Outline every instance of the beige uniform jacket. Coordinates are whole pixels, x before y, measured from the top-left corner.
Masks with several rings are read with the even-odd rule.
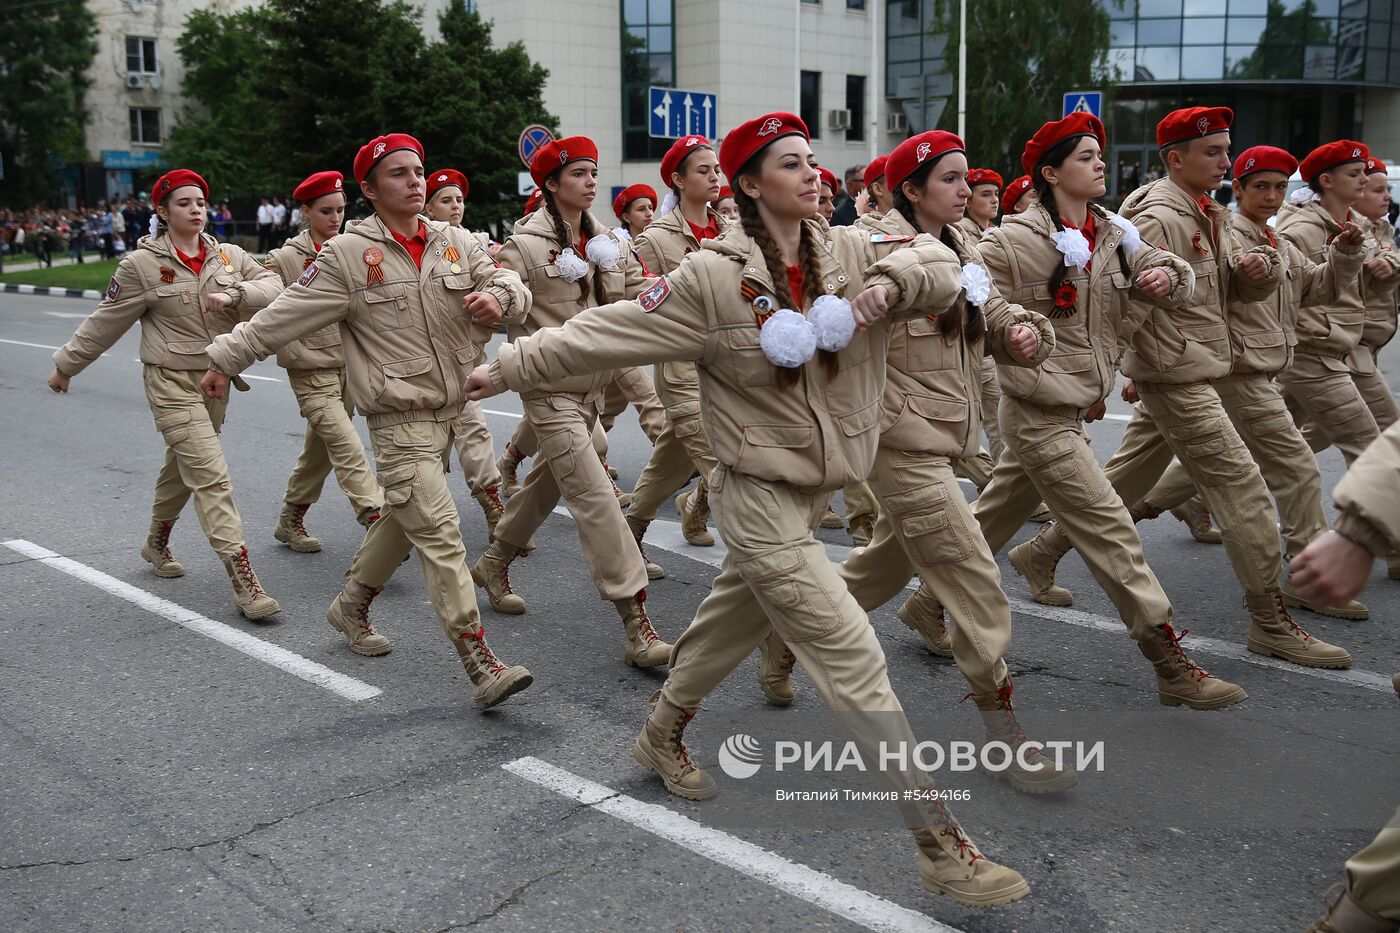
[[[1400,423],[1387,429],[1356,459],[1334,491],[1333,500],[1341,514],[1333,526],[1336,531],[1380,557],[1400,549]]]
[[[1044,317],[1006,302],[992,280],[989,298],[980,307],[985,320],[985,334],[968,343],[960,333],[946,339],[938,330],[937,318],[944,308],[934,308],[892,323],[880,428],[880,445],[890,449],[923,452],[954,459],[976,456],[980,446],[982,360],[989,353],[1009,367],[1036,367],[1050,355],[1055,344],[1055,333]],[[1041,342],[1034,358],[1028,361],[1012,355],[1005,342],[1011,326],[1022,323],[1038,331]],[[917,232],[898,211],[891,211],[868,225],[876,231],[870,236],[911,237]],[[960,263],[982,264],[975,246],[955,227],[949,229]],[[959,316],[966,315],[966,296],[961,291],[953,303]]]
[[[1233,271],[1240,254],[1234,250],[1226,210],[1211,198],[1206,216],[1195,200],[1167,176],[1138,189],[1125,200],[1120,214],[1134,223],[1145,242],[1177,255],[1191,266],[1196,280],[1190,300],[1178,308],[1146,306],[1135,310],[1146,313],[1146,323],[1136,330],[1122,361],[1123,374],[1141,383],[1190,384],[1228,375],[1232,360],[1226,316],[1226,300],[1261,301],[1279,288],[1280,274],[1277,251],[1266,245],[1247,250],[1264,256],[1269,265],[1269,276],[1259,283]]]
[[[1281,261],[1283,283],[1271,297],[1259,302],[1230,301],[1227,314],[1233,358],[1232,374],[1276,374],[1288,368],[1297,342],[1301,311],[1349,300],[1344,293],[1356,291],[1364,252],[1359,246],[1346,253],[1339,249],[1329,250],[1321,263],[1311,260],[1289,239],[1276,236],[1271,244],[1268,230],[1237,213],[1231,217],[1232,231],[1238,246],[1246,248],[1262,245],[1276,245]]]
[[[819,358],[806,365],[796,386],[779,387],[774,365],[763,355],[754,307],[741,288],[772,299],[775,293],[760,248],[735,224],[692,256],[671,275],[653,284],[640,298],[583,314],[559,329],[547,330],[504,347],[491,370],[496,386],[520,391],[572,375],[653,360],[693,359],[699,366],[703,422],[716,457],[725,467],[760,479],[785,482],[816,494],[867,479],[876,451],[890,329],[903,318],[947,307],[958,295],[960,264],[949,248],[925,235],[902,249],[871,243],[869,234],[853,227],[832,228],[827,240],[821,223],[806,221],[827,245],[820,258],[822,291],[853,297],[870,284],[887,287],[891,313],[855,337],[838,355],[839,371],[828,381]]]
[[[339,324],[333,323],[301,339],[290,342],[277,353],[277,363],[287,370],[306,370],[339,369],[345,366]],[[280,247],[269,252],[264,264],[280,276],[285,286],[292,286],[317,257],[317,251],[308,231],[303,231]]]
[[[1364,328],[1365,314],[1359,283],[1337,294],[1335,301],[1299,309],[1297,328],[1298,336],[1297,351],[1331,360],[1344,360],[1359,343]],[[1294,244],[1306,258],[1315,263],[1324,263],[1333,251],[1332,241],[1343,228],[1333,220],[1317,200],[1302,204],[1287,204],[1280,210],[1276,227],[1277,236]],[[1370,225],[1353,210],[1348,219],[1366,230]]]
[[[1361,272],[1361,288],[1365,311],[1365,321],[1361,341],[1351,357],[1352,370],[1368,376],[1376,371],[1375,354],[1395,336],[1397,328],[1397,291],[1400,287],[1400,270],[1386,280],[1377,279],[1368,271]],[[1367,257],[1383,256],[1395,264],[1400,262],[1400,254],[1395,247],[1395,228],[1385,219],[1370,223],[1366,243]]]
[[[975,245],[986,233],[995,228],[995,226],[984,229],[979,226],[977,222],[968,216],[964,216],[954,227],[960,233],[965,241]],[[899,212],[891,211],[891,215]]]
[[[1194,286],[1194,274],[1189,263],[1144,241],[1131,256],[1119,249],[1125,234],[1101,207],[1088,206],[1095,220],[1095,243],[1087,271],[1071,267],[1063,280],[1076,290],[1074,306],[1068,314],[1056,308],[1050,283],[1053,272],[1065,262],[1052,237],[1056,230],[1049,212],[1038,202],[1022,214],[1009,217],[977,244],[982,258],[1005,300],[1051,318],[1055,333],[1054,351],[1039,369],[999,365],[999,379],[1004,393],[1048,407],[1088,408],[1104,400],[1113,388],[1122,352],[1144,320],[1145,313],[1156,306],[1168,311],[1190,301]],[[1163,269],[1171,279],[1172,289],[1166,298],[1149,300],[1132,290],[1139,274],[1150,269]]]
[[[496,256],[501,264],[517,273],[533,297],[533,307],[526,317],[513,320],[508,329],[508,339],[514,341],[544,328],[560,326],[582,311],[599,305],[594,285],[595,276],[602,276],[604,305],[633,297],[643,290],[646,280],[642,265],[631,245],[592,216],[595,237],[610,237],[620,249],[619,267],[611,272],[591,263],[588,275],[572,284],[564,279],[555,263],[559,250],[554,223],[548,211],[542,207],[517,223],[513,233]],[[615,374],[609,370],[595,373],[583,373],[546,384],[536,384],[521,394],[524,400],[556,394],[576,395],[585,400],[597,396],[614,378]],[[570,238],[577,239],[572,230]]]
[[[263,311],[214,341],[208,352],[215,369],[234,375],[292,342],[334,323],[339,325],[346,360],[350,399],[372,428],[414,421],[451,421],[461,413],[466,375],[495,328],[475,323],[463,308],[463,299],[473,291],[494,295],[508,320],[519,320],[530,308],[530,297],[517,275],[494,261],[470,232],[436,221],[425,221],[427,244],[420,269],[376,215],[350,224],[345,231],[326,243],[312,265]],[[369,281],[375,258],[383,281]]]
[[[119,265],[97,310],[83,322],[70,340],[53,355],[56,369],[67,376],[74,377],[113,345],[139,319],[141,323],[140,359],[143,363],[181,371],[203,371],[210,363],[204,349],[210,341],[273,300],[281,289],[281,281],[234,244],[221,244],[208,234],[201,234],[206,259],[198,276],[178,260],[169,236],[141,237],[137,249],[127,254]],[[229,313],[205,314],[202,310],[202,296],[223,291],[235,299]]]

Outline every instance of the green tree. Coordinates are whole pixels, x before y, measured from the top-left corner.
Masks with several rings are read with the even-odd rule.
[[[1231,71],[1231,78],[1305,78],[1305,56],[1308,46],[1335,46],[1335,33],[1330,21],[1317,18],[1317,4],[1312,0],[1307,0],[1298,8],[1288,12],[1281,0],[1268,0],[1268,22],[1262,34],[1259,44],[1251,54],[1234,65]],[[1321,77],[1331,78],[1336,76],[1329,74]]]
[[[0,182],[0,203],[22,206],[51,199],[56,189],[58,168],[65,161],[84,161],[84,96],[90,82],[86,74],[97,52],[96,20],[84,0],[20,0],[5,7],[0,33],[0,154],[4,159],[4,178]]]
[[[972,166],[994,168],[1008,180],[1021,174],[1020,157],[1025,143],[1043,123],[1061,117],[1063,93],[1091,87],[1108,91],[1112,78],[1108,62],[1110,31],[1108,14],[1098,0],[968,0],[967,85],[967,142]],[[947,67],[954,73],[954,89],[940,120],[940,129],[957,130],[956,52],[959,28],[958,0],[937,0],[935,30],[947,34]]]

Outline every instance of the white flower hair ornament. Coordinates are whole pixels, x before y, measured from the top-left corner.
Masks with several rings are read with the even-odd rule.
[[[554,264],[560,275],[566,282],[573,283],[578,281],[588,275],[589,263],[580,257],[571,246],[562,250],[555,260]]]
[[[1320,200],[1320,195],[1309,186],[1305,185],[1294,192],[1288,198],[1289,203],[1296,205],[1301,205]]]
[[[656,213],[656,217],[664,216],[674,210],[679,206],[679,199],[674,190],[669,189]]]
[[[587,242],[585,250],[587,259],[606,271],[615,271],[620,267],[622,252],[617,240],[607,236],[595,236]]]
[[[991,283],[988,273],[981,265],[974,263],[966,263],[961,268],[960,283],[969,304],[979,306],[983,305],[989,298]]]
[[[613,234],[624,242],[632,242],[632,236],[628,230],[624,227],[620,226],[612,229]]]
[[[848,300],[834,295],[822,295],[815,300],[808,314],[807,319],[814,331],[817,348],[831,352],[836,352],[847,347],[855,334],[856,326],[851,304]]]
[[[1073,228],[1066,229],[1052,233],[1052,237],[1057,249],[1064,255],[1064,262],[1066,266],[1082,269],[1086,267],[1091,257],[1091,251],[1087,240],[1080,230]]]
[[[153,238],[157,237],[160,218],[156,213],[152,213],[148,226],[148,235]]]
[[[1142,246],[1142,240],[1140,232],[1131,221],[1115,213],[1109,213],[1108,217],[1111,222],[1122,234],[1121,244],[1130,257],[1140,250]]]
[[[812,359],[817,349],[817,337],[815,328],[801,313],[788,309],[780,309],[767,318],[760,329],[760,347],[767,358],[776,365],[785,368],[797,368]]]

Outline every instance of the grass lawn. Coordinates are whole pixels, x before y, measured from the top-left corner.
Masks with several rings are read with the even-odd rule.
[[[82,264],[57,266],[0,274],[0,284],[24,284],[41,286],[105,291],[120,260],[88,261]]]

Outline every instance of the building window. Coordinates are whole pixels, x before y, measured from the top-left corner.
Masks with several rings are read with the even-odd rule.
[[[127,65],[128,74],[154,74],[158,72],[157,53],[157,40],[152,38],[133,36],[127,36],[125,40]]]
[[[865,0],[846,0],[846,6],[848,10],[865,12],[866,4]]]
[[[866,105],[866,76],[846,75],[845,107],[850,115],[850,123],[846,135],[847,141],[856,142],[865,140],[867,116]]]
[[[161,141],[161,110],[153,108],[129,108],[130,128],[130,139],[133,144],[148,145],[159,145]]]
[[[672,140],[649,137],[650,117],[648,95],[649,86],[675,87],[674,0],[624,0],[621,4],[621,35],[623,114],[623,156],[625,160],[643,160],[660,159],[670,146]]]
[[[802,71],[800,75],[800,92],[799,115],[806,124],[813,139],[819,138],[820,134],[821,101],[820,86],[820,72]]]

